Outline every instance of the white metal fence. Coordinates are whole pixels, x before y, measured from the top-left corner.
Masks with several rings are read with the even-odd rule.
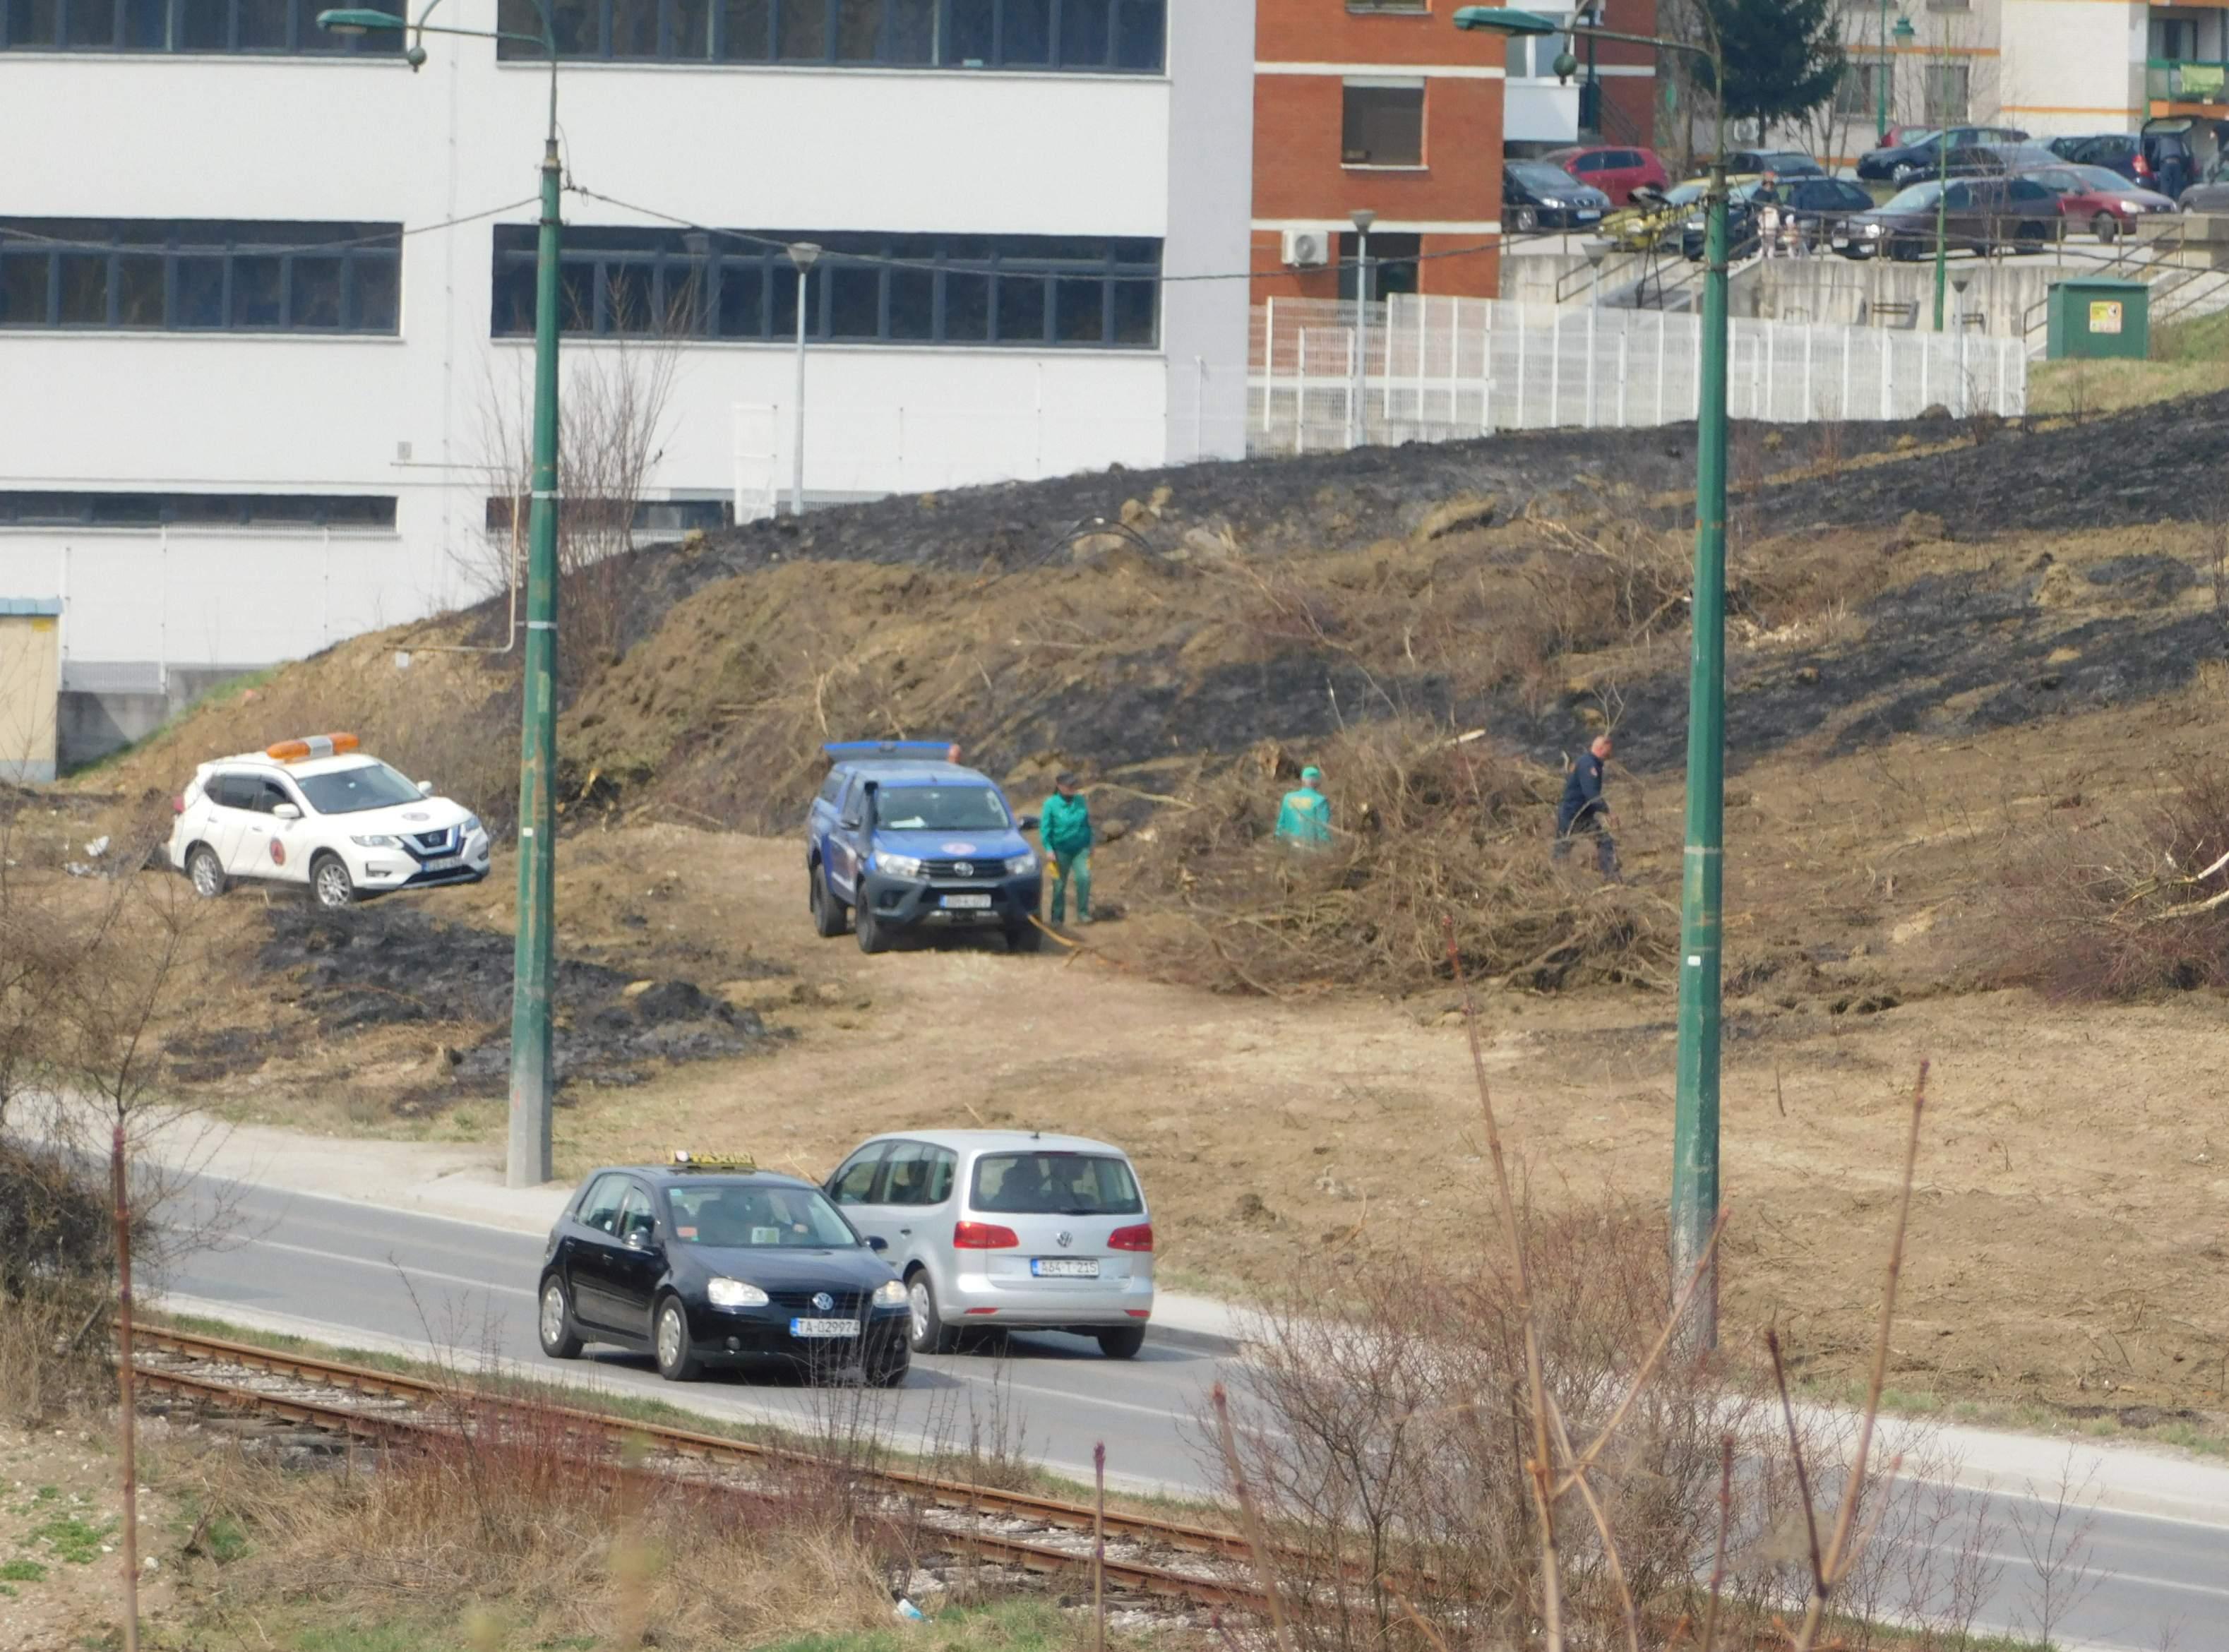
[[[1273,299],[1253,311],[1249,386],[1249,451],[1279,453],[1475,436],[1506,429],[1656,426],[1695,417],[1699,393],[1700,317],[1617,308],[1571,309],[1438,295],[1399,295],[1371,305],[1359,330],[1353,302]],[[1731,417],[1783,422],[1910,419],[1938,404],[1956,415],[2024,410],[2027,361],[2020,341],[1972,336],[1733,319],[1730,324],[1728,400]]]

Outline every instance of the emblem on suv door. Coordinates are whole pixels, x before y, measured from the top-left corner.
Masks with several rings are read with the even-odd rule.
[[[835,1304],[833,1295],[825,1291],[815,1293],[811,1300],[813,1308],[824,1313],[832,1310]]]
[[[1061,1231],[1056,1236],[1057,1244],[1063,1248],[1067,1248],[1072,1245],[1073,1240],[1072,1233],[1067,1231]]]

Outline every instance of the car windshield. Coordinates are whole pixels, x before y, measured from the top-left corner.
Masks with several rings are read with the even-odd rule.
[[[347,768],[296,779],[311,807],[320,814],[346,814],[420,800],[421,794],[416,786],[386,763],[376,761]]]
[[[1519,161],[1506,164],[1505,171],[1532,190],[1552,193],[1576,190],[1580,186],[1575,178],[1554,166],[1538,161]]]
[[[1665,197],[1667,204],[1686,207],[1700,200],[1709,186],[1706,179],[1684,183],[1669,191]]]
[[[988,787],[883,787],[878,794],[876,813],[878,826],[893,830],[961,831],[997,831],[1011,826],[1011,818],[999,794]]]
[[[1799,151],[1775,151],[1763,154],[1760,159],[1764,169],[1783,173],[1794,171],[1808,173],[1821,170],[1809,156]]]
[[[1894,146],[1905,148],[1915,147],[1932,142],[1937,134],[1935,129],[1908,128],[1905,130],[1898,137]]]
[[[856,1248],[860,1242],[848,1225],[818,1189],[723,1182],[694,1182],[678,1185],[669,1190],[675,1241],[681,1244],[723,1248],[773,1248],[831,1249]]]
[[[985,1212],[1084,1216],[1140,1214],[1143,1208],[1137,1185],[1127,1163],[1117,1156],[1061,1151],[1032,1151],[985,1154],[976,1162],[972,1207]]]
[[[1898,193],[1878,209],[1884,212],[1911,212],[1933,207],[1941,187],[1939,182],[1930,182],[1911,186]]]

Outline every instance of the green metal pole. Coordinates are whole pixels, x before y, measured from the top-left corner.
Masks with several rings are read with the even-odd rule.
[[[1724,720],[1725,538],[1727,448],[1728,222],[1726,177],[1722,164],[1712,168],[1707,228],[1701,350],[1692,642],[1677,1032],[1674,1160],[1670,1221],[1673,1288],[1679,1289],[1701,1261],[1717,1218],[1719,1199],[1719,1110]],[[1717,1272],[1715,1259],[1697,1293],[1690,1339],[1698,1347],[1716,1346]]]
[[[1938,133],[1938,189],[1935,243],[1934,279],[1933,331],[1938,334],[1944,331],[1947,246],[1946,228],[1949,142],[1947,129]]]
[[[1890,82],[1892,73],[1889,34],[1889,0],[1881,0],[1879,13],[1881,59],[1877,68],[1877,145],[1885,147],[1889,120]]]
[[[559,271],[561,174],[555,130],[544,143],[538,249],[530,528],[523,696],[516,954],[506,1183],[512,1187],[540,1185],[552,1178],[553,1044],[551,987],[553,972],[557,567]]]

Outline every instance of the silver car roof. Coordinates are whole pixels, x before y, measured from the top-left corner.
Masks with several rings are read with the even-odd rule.
[[[1128,1158],[1124,1149],[1111,1144],[1084,1137],[1019,1130],[967,1129],[933,1129],[883,1132],[862,1143],[862,1147],[883,1141],[913,1141],[945,1147],[961,1154],[1018,1151],[1061,1151],[1097,1153]]]

